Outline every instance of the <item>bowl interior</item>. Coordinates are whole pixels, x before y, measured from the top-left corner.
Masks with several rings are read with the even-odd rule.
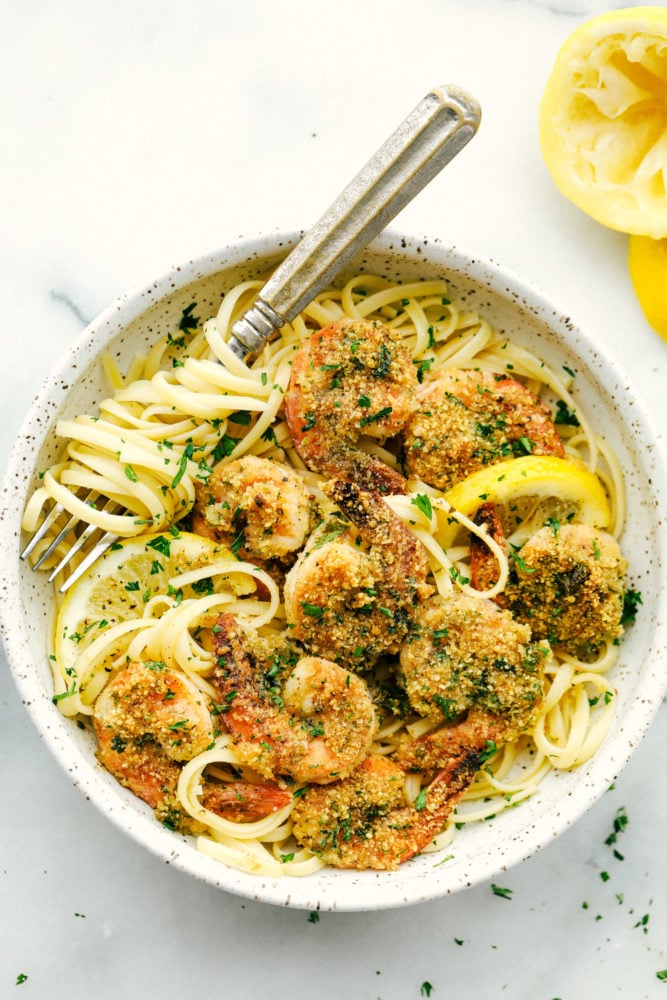
[[[338,279],[363,270],[403,281],[442,275],[449,283],[453,300],[488,317],[494,327],[557,368],[565,366],[577,372],[575,391],[595,430],[603,434],[620,459],[626,478],[628,515],[622,545],[629,562],[630,585],[644,596],[637,624],[622,640],[620,659],[610,676],[618,691],[617,717],[605,744],[588,764],[572,772],[550,774],[533,798],[485,823],[465,828],[446,853],[453,855],[445,864],[439,855],[417,857],[395,873],[358,873],[326,869],[310,877],[273,880],[229,869],[197,852],[192,842],[159,826],[151,812],[96,763],[92,737],[61,716],[51,700],[52,686],[45,646],[46,629],[55,605],[47,579],[19,562],[21,512],[40,472],[54,461],[60,449],[52,429],[57,419],[95,410],[95,406],[108,392],[100,357],[108,352],[123,370],[160,337],[176,329],[184,308],[195,302],[194,314],[203,319],[216,313],[222,294],[239,280],[265,275],[299,239],[298,233],[243,240],[230,249],[188,262],[148,287],[126,296],[101,315],[83,334],[45,384],[26,419],[9,464],[1,510],[4,640],[16,682],[34,721],[57,758],[97,806],[148,849],[196,877],[234,893],[282,905],[345,910],[385,908],[430,899],[471,886],[528,857],[574,821],[608,788],[645,732],[667,688],[666,613],[664,589],[665,533],[656,502],[665,485],[656,437],[640,403],[621,371],[571,320],[526,283],[490,261],[483,261],[433,240],[407,238],[389,231],[358,256]]]

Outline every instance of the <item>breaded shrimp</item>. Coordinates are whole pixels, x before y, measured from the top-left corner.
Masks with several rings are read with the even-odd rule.
[[[377,321],[343,319],[314,334],[299,347],[293,359],[291,381],[284,400],[285,415],[294,447],[310,469],[328,476],[346,477],[382,494],[405,493],[405,481],[401,474],[357,446],[362,434],[382,442],[397,435],[410,415],[418,382],[411,356],[392,329]]]
[[[132,661],[108,683],[96,701],[93,722],[99,743],[98,758],[101,764],[121,783],[155,810],[158,819],[183,832],[195,832],[199,827],[181,809],[176,792],[182,764],[208,748],[215,736],[209,708],[203,695],[185,676],[156,662]],[[205,779],[202,803],[211,810],[231,820],[246,821],[263,817],[289,803],[291,797],[277,787],[239,782],[225,785]]]
[[[470,474],[486,465],[527,454],[564,456],[565,452],[548,406],[520,382],[506,375],[479,370],[445,369],[418,388],[415,408],[403,431],[404,463],[408,476],[418,478],[432,486],[445,491]]]
[[[218,466],[205,483],[196,485],[196,501],[193,518],[193,528],[201,533],[212,534],[216,540],[231,546],[240,558],[252,561],[281,560],[302,547],[311,529],[312,502],[308,491],[299,475],[287,466],[259,457],[248,455],[224,465]]]
[[[294,644],[285,638],[268,639],[240,627],[231,614],[219,615],[214,631],[215,669],[211,679],[217,689],[226,725],[235,738],[235,749],[256,771],[268,778],[288,777],[298,782],[330,782],[352,770],[366,754],[375,735],[377,724],[373,702],[365,682],[336,664],[320,657],[302,656]]]
[[[292,813],[293,831],[298,842],[306,846],[325,862],[339,868],[394,870],[425,848],[444,827],[449,816],[470,784],[478,767],[480,753],[465,747],[456,750],[412,803],[405,796],[406,770],[395,760],[376,754],[368,755],[348,778],[325,787],[311,787],[297,802]]]
[[[311,653],[327,657],[356,670],[368,669],[382,654],[397,652],[406,634],[418,599],[429,592],[425,582],[428,572],[426,553],[420,541],[379,496],[351,482],[337,481],[325,485],[324,490],[347,520],[331,518],[316,532],[287,576],[284,590],[285,610],[294,635]]]
[[[507,605],[518,620],[529,624],[534,637],[544,639],[584,658],[596,652],[603,641],[617,638],[624,632],[621,623],[626,585],[627,563],[615,538],[605,531],[582,524],[551,524],[540,529],[512,556],[514,568],[505,591]]]
[[[441,722],[460,720],[467,712],[488,717],[488,730],[498,737],[502,729],[504,740],[513,739],[532,724],[544,693],[543,663],[547,649],[531,642],[531,631],[527,625],[516,622],[511,615],[486,599],[464,596],[447,599],[436,596],[420,607],[413,628],[400,652],[402,680],[412,707],[420,715]]]

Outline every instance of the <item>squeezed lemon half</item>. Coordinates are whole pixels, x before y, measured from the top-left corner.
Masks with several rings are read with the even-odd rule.
[[[572,33],[558,53],[543,94],[539,119],[539,135],[543,158],[554,181],[562,193],[587,214],[612,229],[659,239],[667,235],[667,6],[643,6],[613,11],[589,20]]]

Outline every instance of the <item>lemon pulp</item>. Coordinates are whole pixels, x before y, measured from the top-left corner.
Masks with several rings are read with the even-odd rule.
[[[558,189],[582,210],[601,223],[616,230],[659,238],[667,235],[667,7],[645,6],[618,10],[591,19],[574,31],[559,51],[542,97],[539,125],[540,143],[544,160]]]

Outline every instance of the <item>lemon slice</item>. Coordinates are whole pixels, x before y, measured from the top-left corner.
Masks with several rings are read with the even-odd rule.
[[[611,514],[604,488],[596,476],[577,461],[549,456],[525,456],[483,468],[469,476],[444,494],[445,499],[457,512],[469,517],[485,502],[505,504],[527,496],[545,498],[554,497],[577,507],[577,520],[591,526],[603,528],[609,526]],[[456,526],[449,525],[443,532],[448,545],[456,531]]]
[[[667,341],[667,239],[655,240],[649,237],[633,235],[629,239],[628,258],[629,272],[637,298],[649,325]]]
[[[229,572],[219,574],[220,567],[238,562],[228,549],[207,538],[181,531],[175,536],[168,532],[133,537],[119,542],[94,564],[70,589],[60,608],[56,622],[54,652],[60,668],[70,674],[83,650],[107,627],[141,617],[148,601],[157,595],[164,595],[178,601],[231,588],[236,594],[250,592],[255,588],[252,580],[245,574]]]
[[[562,193],[598,222],[616,230],[659,238],[667,235],[667,199],[665,195],[665,174],[667,166],[667,7],[643,6],[618,10],[595,17],[579,27],[566,41],[558,53],[541,101],[539,127],[542,155],[554,181]]]

